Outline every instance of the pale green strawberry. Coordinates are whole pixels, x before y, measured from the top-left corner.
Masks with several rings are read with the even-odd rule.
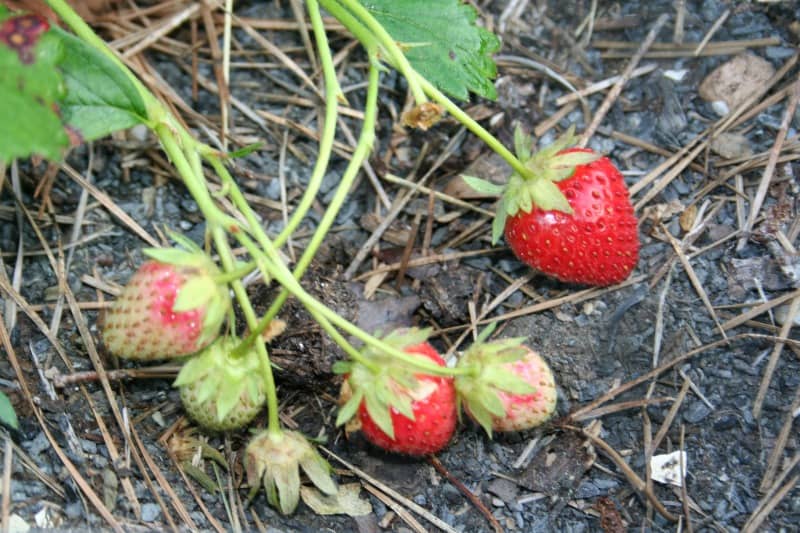
[[[202,427],[214,431],[229,431],[244,427],[256,417],[261,410],[266,400],[265,389],[258,356],[253,348],[237,358],[230,355],[241,342],[237,337],[226,336],[219,339],[185,363],[173,385],[179,388],[183,406],[190,418]]]

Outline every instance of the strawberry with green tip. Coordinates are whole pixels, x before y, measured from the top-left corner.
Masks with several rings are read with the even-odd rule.
[[[183,406],[189,416],[202,427],[214,431],[229,431],[242,428],[254,419],[261,410],[266,400],[264,380],[260,371],[260,360],[254,348],[240,356],[232,357],[233,350],[242,342],[238,338],[225,336],[219,339],[194,356],[184,364],[173,386],[179,388]]]
[[[355,417],[365,438],[375,445],[389,452],[413,456],[424,456],[438,452],[447,445],[455,431],[457,420],[456,398],[453,378],[448,376],[437,376],[424,373],[405,362],[367,347],[362,355],[375,365],[370,367],[357,362],[338,364],[335,371],[347,374],[343,390],[344,404],[340,410],[336,425],[340,425]],[[384,338],[384,342],[417,358],[445,367],[445,362],[438,353],[426,340],[431,330],[411,328],[396,330]]]
[[[220,271],[211,259],[189,240],[179,236],[173,236],[184,248],[167,248],[147,249],[143,252],[152,258],[140,267],[105,314],[102,329],[102,335],[105,346],[112,354],[123,358],[141,360],[171,359],[192,354],[209,345],[219,334],[221,326],[230,307],[230,295],[226,284],[218,281]]]
[[[483,427],[491,437],[492,432],[520,431],[533,428],[547,421],[555,411],[557,395],[553,373],[547,364],[537,352],[522,344],[523,338],[513,338],[486,342],[478,341],[467,350],[457,363],[459,368],[472,367],[473,372],[456,378],[455,383],[461,403],[466,413]]]
[[[546,274],[565,282],[602,286],[618,283],[626,279],[637,265],[639,244],[636,219],[623,177],[608,158],[587,149],[571,147],[577,142],[572,129],[554,143],[535,154],[531,153],[531,139],[518,128],[515,134],[516,151],[520,160],[529,171],[529,175],[523,176],[515,172],[504,187],[477,178],[463,177],[469,185],[482,193],[502,195],[493,226],[493,243],[503,234],[510,248],[521,261]]]

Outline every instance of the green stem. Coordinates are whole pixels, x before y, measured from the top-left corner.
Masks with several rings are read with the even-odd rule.
[[[274,435],[282,432],[278,414],[279,407],[276,388],[268,353],[264,341],[256,343],[255,347],[260,359],[265,384],[268,415],[268,430]],[[227,239],[227,235],[221,226],[213,226],[211,231],[223,268],[227,271],[236,270],[235,259]],[[231,284],[238,303],[242,311],[249,329],[255,327],[258,321],[254,310],[241,280],[234,280]]]
[[[481,139],[488,146],[499,155],[519,174],[524,177],[530,176],[531,172],[504,144],[472,118],[457,105],[431,83],[421,76],[415,73],[419,78],[421,85],[430,98],[444,107],[446,111],[473,133]]]
[[[198,175],[195,172],[195,166],[190,161],[175,139],[174,133],[167,124],[162,123],[156,126],[155,131],[158,136],[165,151],[181,176],[187,188],[197,203],[199,208],[207,218],[209,226],[221,225],[229,230],[240,227],[238,221],[220,211],[215,204],[204,181],[202,173]]]
[[[263,250],[244,233],[240,232],[233,235],[248,251],[260,265],[262,269],[268,272],[307,308],[314,318],[323,325],[321,318],[327,319],[332,324],[377,350],[384,352],[427,374],[445,376],[466,375],[473,371],[472,367],[454,368],[443,367],[404,352],[374,337],[351,323],[317,300],[305,290],[291,274],[286,266],[280,262],[280,258],[271,243],[258,242]],[[373,369],[376,367],[359,353],[355,360]]]
[[[367,93],[362,129],[355,150],[339,184],[336,192],[308,245],[299,260],[293,271],[294,278],[299,280],[310,264],[319,246],[333,224],[357,176],[363,162],[368,156],[373,146],[378,105],[377,101],[379,85],[379,71],[376,63],[371,62],[369,71]],[[251,333],[249,337],[243,341],[243,344],[254,342],[257,337],[276,315],[289,295],[288,290],[284,287],[262,318],[258,329]]]
[[[249,274],[254,270],[258,268],[258,266],[255,262],[251,261],[247,263],[237,266],[235,265],[233,270],[223,272],[215,276],[214,277],[214,281],[219,284],[224,284],[231,283],[236,280],[238,280]]]
[[[338,113],[338,103],[343,94],[337,79],[335,68],[322,21],[316,1],[312,0],[308,2],[308,10],[313,29],[324,76],[325,88],[325,114],[320,137],[318,157],[310,177],[308,185],[299,203],[296,207],[286,226],[275,239],[274,244],[279,248],[285,243],[303,220],[314,201],[320,188],[331,157],[335,136]]]
[[[356,0],[323,0],[323,4],[338,20],[341,10],[336,10],[333,4],[338,3],[358,18],[375,37],[369,41],[377,40],[381,47],[386,53],[391,63],[407,80],[409,88],[417,104],[422,104],[429,101],[419,82],[420,78],[409,62],[401,48],[378,20],[373,17],[371,13]],[[351,19],[345,16],[345,20],[339,20],[347,26],[345,22]],[[369,51],[369,42],[362,41]]]

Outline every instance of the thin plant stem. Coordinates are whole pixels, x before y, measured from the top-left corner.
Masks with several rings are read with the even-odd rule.
[[[305,217],[313,203],[321,186],[326,171],[328,167],[333,147],[338,116],[338,103],[343,94],[338,82],[332,56],[324,30],[318,6],[314,9],[315,0],[311,0],[308,4],[308,9],[316,41],[324,78],[325,90],[325,112],[320,139],[318,156],[311,174],[308,185],[301,199],[285,227],[275,239],[274,244],[279,248],[287,241]]]
[[[375,135],[375,126],[377,115],[377,100],[379,85],[379,71],[375,62],[370,62],[367,92],[362,130],[354,152],[338,186],[337,190],[307,247],[295,266],[293,273],[294,278],[299,280],[311,262],[324,238],[333,224],[357,176],[363,162],[367,157],[372,148]],[[249,343],[254,341],[256,336],[267,327],[270,321],[276,316],[289,294],[287,289],[283,288],[262,318],[258,329],[253,331],[243,343]]]
[[[263,340],[254,344],[260,360],[265,387],[266,399],[268,414],[268,430],[273,434],[280,434],[281,428],[278,413],[279,407],[276,388],[268,353]],[[232,271],[236,269],[235,258],[228,242],[226,232],[219,226],[215,226],[210,230],[223,267],[227,271]],[[256,315],[243,284],[239,278],[230,283],[249,329],[255,327],[258,321]]]
[[[331,0],[323,2],[327,10],[334,3],[338,3],[357,17],[372,34],[385,52],[392,64],[407,80],[409,89],[418,105],[429,101],[420,83],[420,78],[411,65],[400,47],[379,21],[374,18],[371,13],[356,0]],[[365,46],[369,49],[369,43],[364,42]]]

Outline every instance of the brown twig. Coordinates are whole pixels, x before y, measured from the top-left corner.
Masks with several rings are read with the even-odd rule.
[[[432,455],[428,457],[428,462],[444,477],[459,490],[486,519],[492,527],[496,533],[503,533],[504,530],[492,513],[475,494],[466,487],[462,482],[452,475],[436,456]]]
[[[663,517],[672,522],[678,522],[678,517],[669,512],[653,492],[648,488],[646,483],[631,468],[620,454],[609,444],[601,438],[582,428],[568,425],[564,425],[563,428],[580,433],[592,441],[592,443],[600,448],[615,464],[620,469],[634,489],[639,493],[644,496]]]
[[[582,134],[580,145],[584,147],[597,129],[614,102],[616,101],[624,86],[632,76],[634,69],[638,66],[646,51],[650,48],[661,29],[670,17],[665,13],[660,16],[656,21],[648,34],[637,51],[631,59],[620,77],[611,89],[593,117],[592,122]]]

